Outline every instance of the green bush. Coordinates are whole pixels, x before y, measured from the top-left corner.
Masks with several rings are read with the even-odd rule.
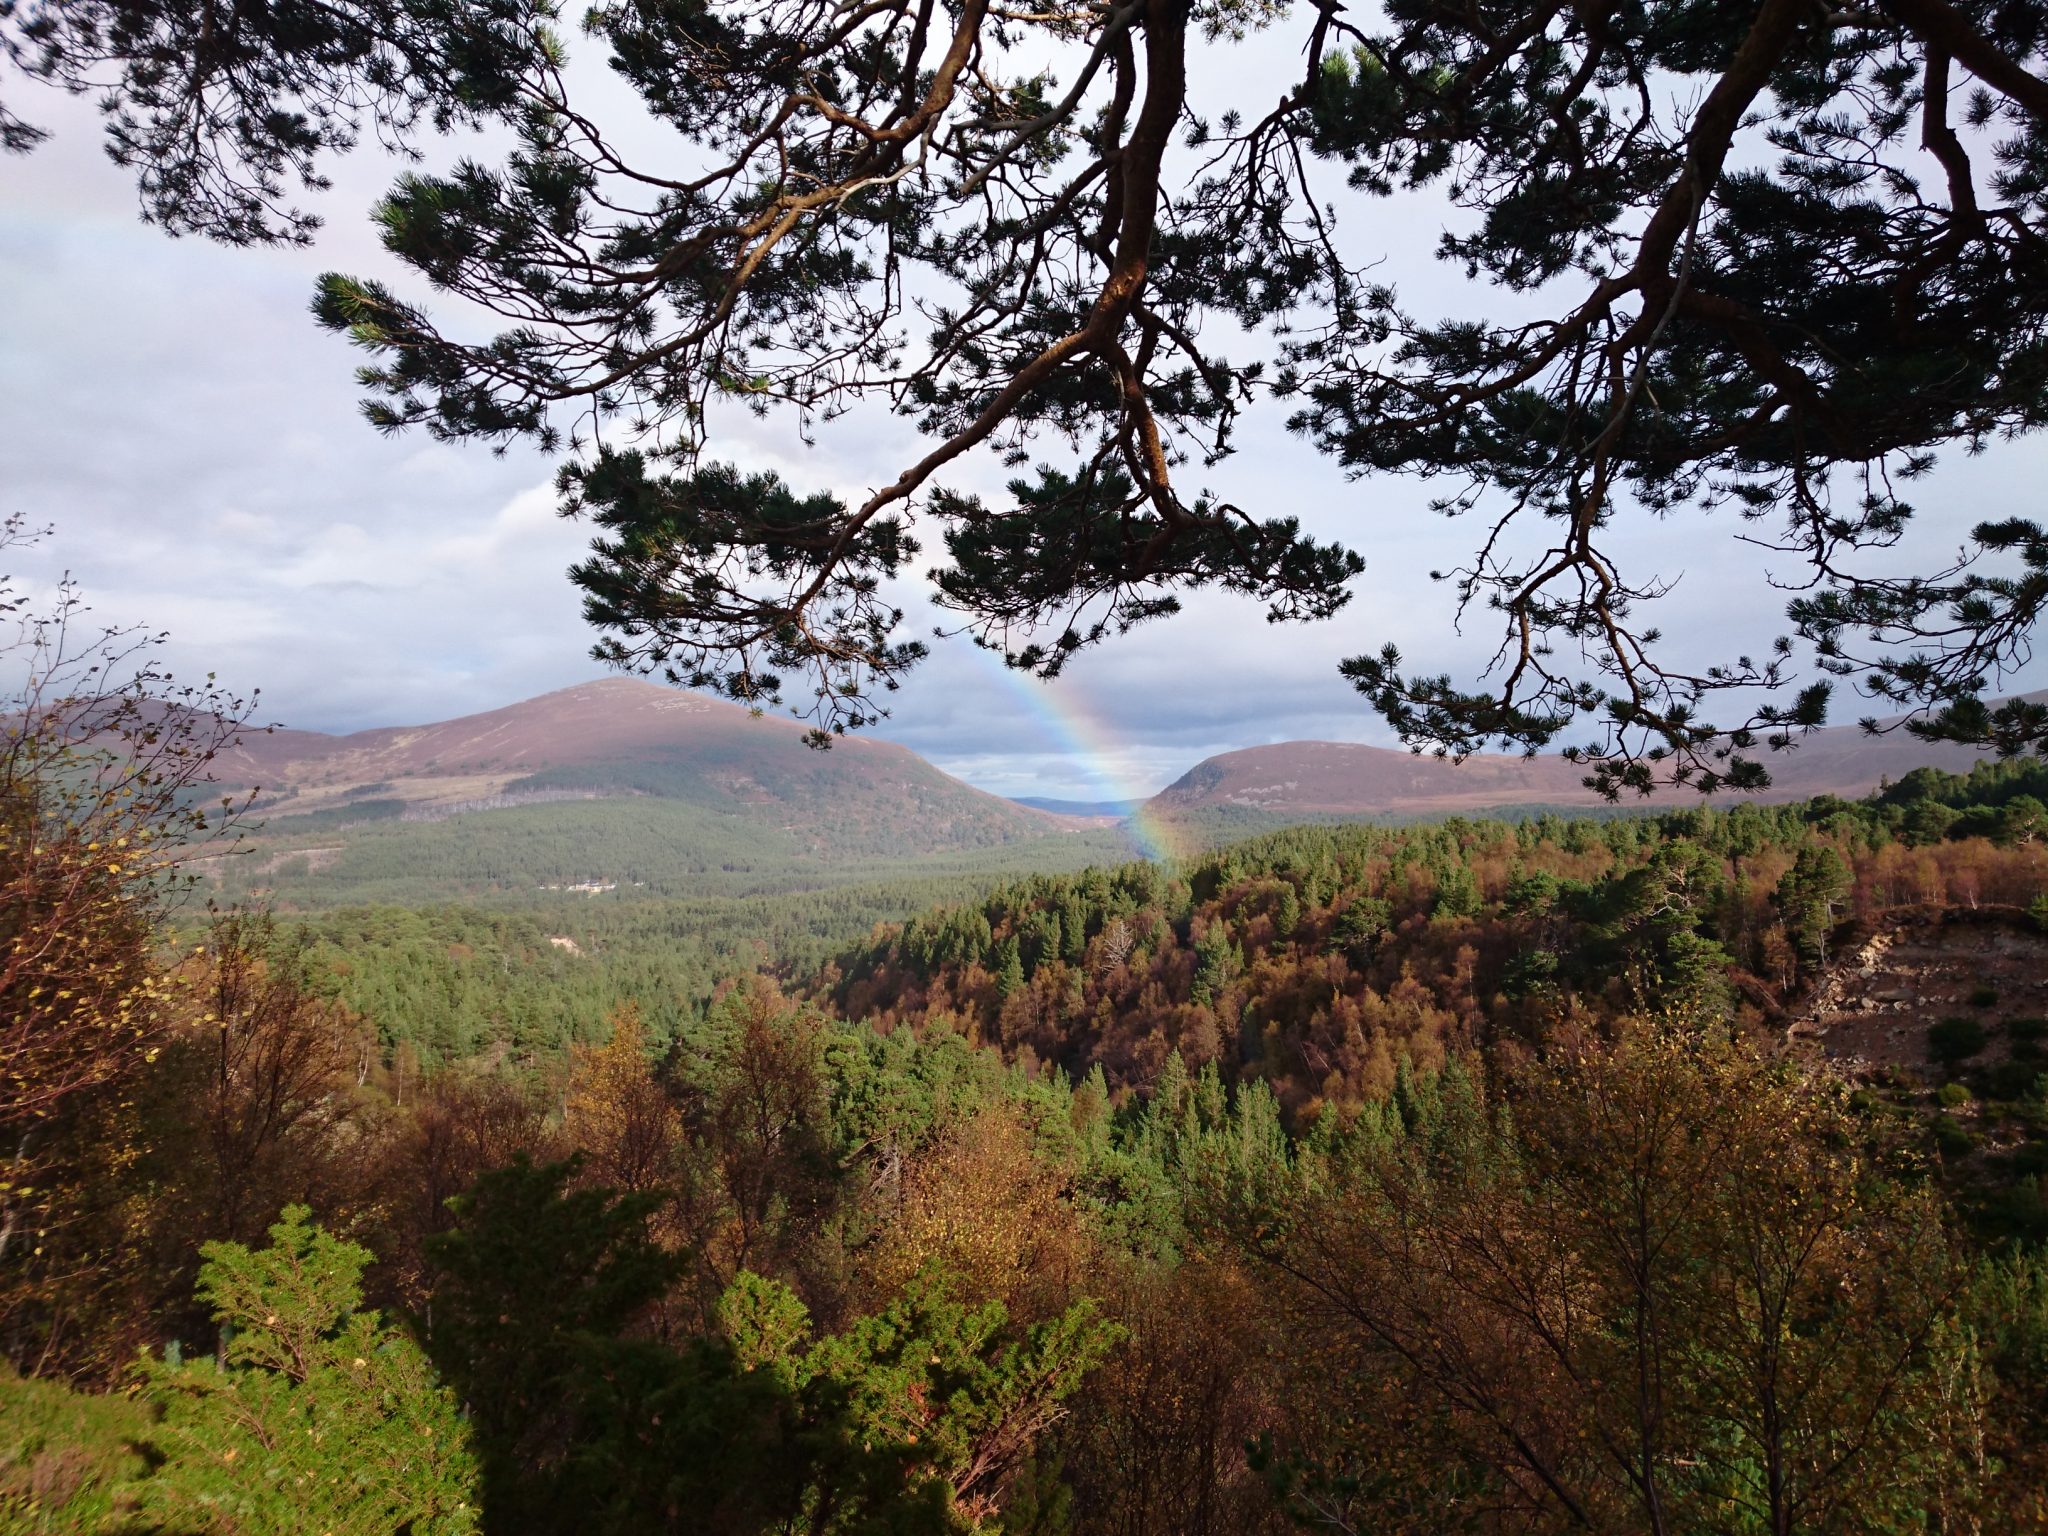
[[[2040,1181],[2029,1179],[2016,1182],[1994,1192],[1984,1203],[1980,1220],[1986,1232],[2014,1249],[2037,1248],[2048,1239],[2048,1202]]]
[[[143,1486],[147,1507],[171,1530],[224,1530],[247,1536],[319,1531],[338,1536],[379,1536],[404,1529],[414,1536],[465,1536],[478,1526],[476,1469],[463,1416],[453,1395],[439,1384],[419,1347],[374,1312],[361,1310],[361,1276],[372,1255],[315,1227],[305,1206],[294,1206],[270,1230],[271,1246],[258,1252],[233,1243],[206,1243],[197,1292],[226,1330],[225,1362],[145,1358],[138,1368],[145,1394],[163,1410],[152,1440],[166,1460]]]
[[[2044,1036],[2048,1036],[2048,1020],[2037,1018],[2020,1018],[2007,1021],[2005,1028],[2011,1055],[2015,1061],[2039,1061],[2048,1056],[2048,1047],[2044,1047]]]
[[[1950,1114],[1939,1114],[1933,1122],[1933,1133],[1937,1147],[1942,1156],[1949,1158],[1965,1156],[1974,1148],[1975,1141],[1967,1127]]]
[[[137,1447],[148,1433],[151,1417],[146,1407],[126,1397],[83,1394],[54,1381],[21,1379],[0,1359],[0,1532],[50,1534],[99,1532],[135,1508],[135,1482],[148,1474],[148,1462]]]
[[[1937,1096],[1940,1103],[1947,1108],[1956,1108],[1971,1102],[1973,1096],[1969,1088],[1960,1082],[1951,1081],[1942,1085]]]
[[[1976,1056],[1988,1044],[1989,1034],[1984,1024],[1974,1018],[1952,1015],[1929,1027],[1927,1041],[1928,1055],[1939,1064],[1952,1066]]]
[[[2021,1101],[2036,1093],[2038,1084],[2043,1075],[2042,1065],[2037,1061],[2010,1060],[1996,1063],[1982,1073],[1984,1097],[2009,1103]]]

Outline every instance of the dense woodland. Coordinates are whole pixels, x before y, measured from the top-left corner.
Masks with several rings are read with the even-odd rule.
[[[1608,819],[1451,820],[1416,827],[1307,826],[1240,843],[1176,869],[1147,864],[1028,879],[982,901],[928,912],[835,960],[817,989],[841,1016],[887,1027],[946,1019],[1009,1052],[1081,1074],[1099,1063],[1119,1090],[1153,1081],[1171,1051],[1196,1067],[1215,1062],[1227,1081],[1265,1080],[1296,1122],[1385,1096],[1402,1059],[1434,1066],[1459,1049],[1541,1037],[1574,1020],[1706,1009],[1744,1021],[1773,1023],[1854,930],[1899,907],[2025,908],[2048,884],[2048,772],[2030,760],[1981,768],[1966,779],[1922,769],[1863,803],[1830,800]]]
[[[1923,1068],[1848,1069],[1787,1038],[1787,1024],[1846,947],[1907,913],[2034,934],[2048,917],[2048,771],[2027,760],[1958,778],[1922,772],[1868,800],[1616,818],[1294,828],[1183,861],[1032,875],[875,924],[860,890],[755,898],[756,951],[690,938],[691,909],[663,899],[598,907],[569,948],[545,911],[363,908],[298,917],[178,905],[175,763],[141,822],[132,795],[80,799],[77,784],[136,772],[61,743],[12,758],[6,852],[10,1006],[41,1008],[0,1039],[7,1177],[0,1195],[0,1524],[28,1532],[1230,1533],[1264,1531],[2011,1531],[2048,1525],[2047,1025],[1987,994],[1932,1029]],[[40,973],[54,923],[87,941]]]

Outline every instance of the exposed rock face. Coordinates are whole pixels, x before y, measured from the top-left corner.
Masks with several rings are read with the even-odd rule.
[[[1889,916],[1886,925],[1841,955],[1791,1024],[1789,1034],[1818,1041],[1829,1056],[1853,1064],[1929,1070],[1928,1030],[1946,1017],[1979,1017],[1993,1035],[1984,1057],[1994,1059],[2006,1049],[1996,1024],[2005,1019],[2048,1016],[2048,940],[2019,908],[1985,907],[1972,909],[1919,909]]]

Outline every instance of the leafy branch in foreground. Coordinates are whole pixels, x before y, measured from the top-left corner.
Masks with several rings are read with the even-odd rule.
[[[0,622],[12,621],[0,657],[12,674],[0,712],[0,1134],[23,1135],[70,1097],[114,1081],[153,1053],[167,998],[154,927],[187,884],[178,862],[194,845],[228,833],[238,810],[232,799],[209,805],[203,798],[214,756],[234,741],[254,706],[213,684],[180,685],[154,661],[164,636],[133,629],[92,629],[78,588],[66,577],[46,610],[35,609],[32,595],[0,578]],[[15,517],[0,528],[0,549],[30,543],[35,536]]]
[[[361,1276],[373,1258],[368,1250],[321,1231],[303,1205],[286,1208],[260,1251],[227,1242],[206,1244],[198,1292],[223,1330],[221,1360],[145,1357],[137,1369],[145,1393],[163,1412],[153,1435],[164,1463],[142,1486],[147,1506],[178,1529],[229,1532],[315,1529],[364,1536],[404,1529],[430,1536],[461,1536],[478,1528],[474,1461],[459,1404],[437,1381],[417,1344],[362,1305]]]

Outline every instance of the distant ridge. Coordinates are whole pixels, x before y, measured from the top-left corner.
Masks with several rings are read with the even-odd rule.
[[[332,784],[431,779],[469,775],[517,776],[565,766],[665,754],[715,741],[739,743],[770,752],[808,752],[795,722],[759,717],[741,706],[648,682],[615,676],[569,687],[486,712],[423,725],[383,727],[342,735],[291,729],[246,735],[239,747],[221,755],[214,765],[223,782],[293,784],[305,791]],[[906,748],[850,736],[860,749],[913,757]]]
[[[1584,769],[1559,757],[1480,754],[1460,764],[1393,748],[1297,740],[1207,757],[1149,801],[1008,800],[956,780],[904,746],[857,735],[822,753],[805,746],[800,726],[714,698],[615,676],[454,720],[337,735],[290,729],[251,734],[214,761],[224,787],[260,790],[255,812],[279,835],[360,829],[374,822],[389,829],[474,816],[552,813],[565,826],[576,802],[644,798],[663,802],[663,847],[717,850],[721,869],[769,857],[840,864],[951,854],[1074,836],[1144,815],[1243,825],[1335,817],[1415,817],[1522,807],[1599,808],[1608,804],[1583,784]],[[1792,751],[1769,754],[1770,801],[1861,795],[1920,766],[1963,773],[1982,758],[1974,749],[1838,727],[1811,733]],[[655,838],[654,820],[618,805],[603,823]],[[1653,808],[1697,804],[1691,793],[1666,791],[1646,802]]]
[[[1460,763],[1396,749],[1349,743],[1293,741],[1223,753],[1203,760],[1145,804],[1150,811],[1169,815],[1227,808],[1290,816],[1396,816],[1469,812],[1515,806],[1596,807],[1610,804],[1583,784],[1586,769],[1555,755],[1476,754]],[[1761,753],[1774,782],[1756,797],[1767,802],[1795,801],[1825,794],[1858,797],[1923,765],[1962,774],[1987,756],[1970,747],[1921,741],[1901,731],[1873,737],[1854,725],[1815,730],[1790,751]],[[1671,807],[1701,803],[1693,792],[1665,790],[1643,802],[1625,795],[1623,804]],[[1726,805],[1748,796],[1721,795],[1713,803]]]
[[[1079,801],[1040,797],[1010,797],[1014,803],[1057,816],[1095,820],[1106,819],[1121,819],[1132,814],[1144,804],[1144,800]]]

